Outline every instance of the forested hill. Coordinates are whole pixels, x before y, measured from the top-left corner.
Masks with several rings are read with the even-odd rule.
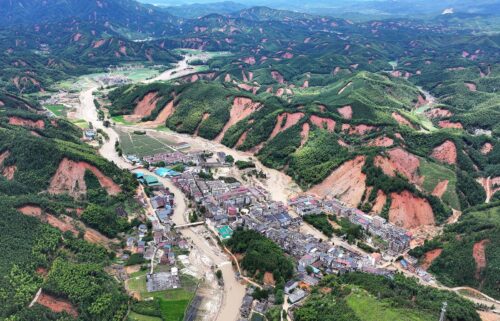
[[[116,206],[127,206],[127,201],[134,192],[136,184],[130,174],[124,172],[97,155],[95,151],[80,140],[82,131],[63,119],[52,119],[42,115],[36,104],[0,92],[0,207],[0,245],[3,249],[0,261],[0,319],[19,320],[68,320],[68,314],[81,320],[122,320],[127,310],[128,297],[118,283],[103,270],[121,247],[114,238],[121,232],[131,228],[126,220],[118,217],[115,212]],[[41,305],[28,306],[40,288],[44,299],[64,307],[62,314],[56,314]]]

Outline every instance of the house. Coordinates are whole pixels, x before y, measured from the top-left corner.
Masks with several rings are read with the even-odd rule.
[[[294,304],[305,298],[307,294],[304,290],[300,289],[296,289],[293,293],[289,295],[288,300],[291,304]]]
[[[155,176],[149,175],[144,175],[142,179],[143,179],[142,183],[149,187],[162,186],[162,185]]]
[[[92,129],[86,129],[84,132],[84,136],[86,140],[94,140],[96,138],[97,134],[96,130]]]
[[[247,295],[244,296],[243,301],[240,308],[240,313],[242,317],[247,318],[249,317],[252,309],[253,300],[254,300],[252,296],[247,294]]]
[[[298,282],[294,280],[289,280],[285,285],[284,290],[286,294],[290,294],[296,287],[297,289],[298,283]]]

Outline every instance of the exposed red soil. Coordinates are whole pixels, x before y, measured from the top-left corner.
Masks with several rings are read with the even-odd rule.
[[[439,248],[427,252],[425,253],[422,261],[420,265],[423,269],[427,270],[435,259],[439,257],[443,250]]]
[[[3,176],[8,180],[12,180],[14,177],[15,173],[17,169],[17,167],[15,166],[7,166],[9,167],[5,167],[2,172]]]
[[[447,180],[443,180],[445,181],[440,181],[435,187],[432,193],[434,196],[441,198],[444,193],[446,192],[448,185],[449,181]]]
[[[476,273],[475,275],[476,279],[480,279],[480,274],[481,270],[485,268],[487,263],[486,260],[486,255],[485,251],[486,245],[490,243],[490,240],[486,239],[481,241],[474,244],[473,247],[473,257],[476,263]]]
[[[433,225],[435,224],[433,212],[431,207],[427,200],[422,198],[417,197],[408,191],[406,190],[400,193],[391,193],[392,203],[389,212],[389,221],[397,225],[407,229],[415,228],[426,225]]]
[[[342,94],[346,88],[348,88],[351,84],[352,86],[352,82],[348,82],[346,85],[339,90],[338,95]]]
[[[493,149],[493,145],[490,143],[488,142],[484,144],[481,149],[481,153],[484,155],[489,154]]]
[[[95,244],[99,244],[109,249],[109,245],[111,241],[109,238],[103,235],[97,231],[93,229],[89,228],[86,228],[84,235],[84,239],[89,242]]]
[[[263,279],[264,286],[265,285],[274,285],[275,283],[275,281],[272,273],[270,272],[265,272]]]
[[[340,146],[347,147],[348,147],[350,146],[341,139],[338,139],[337,142]]]
[[[278,116],[276,124],[271,134],[270,139],[274,138],[275,137],[280,133],[293,126],[297,124],[304,115],[305,114],[298,112],[300,113],[294,113],[292,114],[288,113],[284,113]],[[286,120],[284,125],[282,126],[284,118],[286,117]]]
[[[98,40],[94,42],[93,47],[95,49],[99,48],[105,44],[106,42],[106,40],[102,39],[100,40]]]
[[[366,187],[366,175],[362,173],[362,168],[365,162],[365,156],[357,156],[357,157],[344,163],[336,169],[321,183],[310,189],[309,192],[318,196],[319,197],[336,197],[338,198],[350,206],[356,207],[361,200]]]
[[[385,147],[389,147],[393,145],[394,144],[394,140],[391,138],[384,136],[380,136],[375,139],[369,142],[369,146]]]
[[[20,118],[22,117],[12,116],[14,117],[9,117],[9,124],[11,125],[27,127],[34,128],[43,129],[45,128],[45,124],[43,120],[39,120],[35,121],[28,119]]]
[[[35,271],[37,274],[44,277],[47,276],[48,272],[48,270],[46,268],[42,267],[37,267]]]
[[[349,134],[352,135],[363,135],[376,129],[376,127],[370,125],[360,124],[361,125],[351,126],[350,125]]]
[[[312,38],[308,37],[304,39],[303,43],[307,44],[308,43],[312,40],[310,39]]]
[[[283,96],[283,95],[285,92],[284,88],[278,88],[278,90],[276,92],[276,96],[280,97]]]
[[[352,113],[353,115],[352,107],[349,105],[342,107],[337,109],[337,110],[341,116],[345,119],[352,119]]]
[[[230,119],[225,125],[223,129],[216,139],[217,142],[221,142],[227,130],[234,125],[240,121],[246,118],[256,111],[261,107],[260,103],[253,102],[250,98],[242,97],[236,97],[233,102],[233,104],[230,113]]]
[[[0,166],[2,166],[4,161],[10,156],[10,152],[7,150],[3,152],[0,155]]]
[[[42,209],[40,207],[31,205],[25,205],[17,209],[20,212],[25,215],[39,218],[42,221],[47,223],[63,232],[69,231],[76,235],[79,233],[73,225],[73,221],[70,217],[63,215],[59,216],[62,218],[58,218],[52,215],[47,213],[43,213]]]
[[[448,140],[442,144],[434,148],[432,153],[431,156],[432,157],[437,160],[448,164],[456,164],[457,158],[457,151],[455,146],[453,142]]]
[[[336,75],[340,72],[341,68],[339,67],[335,67],[333,71],[333,75],[335,76]]]
[[[283,54],[282,57],[284,59],[291,59],[295,56],[291,53],[287,52]]]
[[[404,141],[404,139],[400,133],[396,133],[395,136],[396,138],[402,141]]]
[[[76,33],[73,37],[73,41],[76,42],[80,41],[81,37],[82,39],[82,34],[80,33]]]
[[[158,115],[154,122],[160,124],[164,124],[169,117],[175,112],[174,100],[171,100],[161,111]]]
[[[381,190],[378,190],[377,192],[377,196],[375,200],[374,204],[372,208],[372,212],[379,214],[381,213],[384,206],[386,202],[387,198],[386,194]]]
[[[477,182],[481,184],[484,189],[486,193],[486,198],[485,203],[489,203],[491,198],[496,192],[500,191],[500,176],[498,177],[493,177],[495,178],[487,177],[488,178],[482,177],[477,179]]]
[[[316,126],[321,128],[326,129],[330,132],[333,132],[335,127],[336,123],[333,119],[320,117],[315,115],[313,115],[310,117],[310,121]]]
[[[121,192],[121,188],[108,177],[103,174],[99,169],[85,162],[77,162],[64,158],[61,162],[54,176],[52,177],[49,189],[49,193],[54,194],[64,194],[66,193],[74,197],[78,197],[82,195],[86,194],[86,186],[84,176],[86,170],[91,171],[97,178],[101,186],[111,195],[116,195]]]
[[[248,133],[248,131],[245,131],[240,137],[237,142],[235,146],[235,148],[237,148],[241,146],[245,141],[247,137]]]
[[[208,113],[204,113],[201,120],[198,125],[194,133],[194,136],[198,136],[200,127],[205,120],[209,118],[210,114]]]
[[[230,74],[226,74],[224,80],[226,82],[231,82],[231,75]]]
[[[245,63],[250,65],[254,65],[256,62],[255,57],[247,57],[245,58],[244,58],[241,60]]]
[[[253,92],[251,93],[256,94],[260,87],[248,85],[249,84],[240,84],[239,83],[238,88],[242,89],[246,91]]]
[[[307,80],[306,79],[301,87],[302,89],[309,88],[309,81]]]
[[[417,104],[416,102],[415,108],[418,108],[427,104],[428,104],[428,102],[422,95],[418,95]]]
[[[376,166],[380,167],[385,174],[392,177],[396,176],[397,172],[401,174],[408,179],[411,183],[419,185],[422,183],[422,178],[418,174],[418,170],[420,163],[419,159],[414,155],[399,147],[390,150],[386,153],[388,157],[376,156],[374,162]]]
[[[463,129],[463,127],[461,123],[459,122],[452,122],[448,120],[441,120],[443,121],[439,121],[438,125],[442,128],[448,128]]]
[[[134,109],[133,114],[131,115],[126,116],[125,118],[130,121],[137,121],[143,118],[151,115],[152,111],[156,108],[156,104],[159,99],[156,92],[151,92],[147,94],[139,101]]]
[[[309,137],[310,126],[307,122],[303,124],[301,134],[301,146],[303,146],[307,141]]]
[[[66,312],[73,317],[76,318],[78,317],[78,313],[76,308],[67,300],[59,299],[47,294],[43,292],[38,296],[36,303],[46,307],[52,311],[56,313]]]
[[[278,82],[279,84],[283,84],[284,82],[284,77],[277,71],[271,71],[272,78]]]
[[[449,110],[441,108],[434,108],[430,110],[425,112],[426,117],[431,118],[452,117],[451,116],[453,115]]]
[[[465,83],[464,83],[468,90],[472,92],[474,92],[478,89],[477,88],[476,84],[467,82]]]
[[[6,106],[5,105],[5,103],[4,102],[0,100],[0,107]]]
[[[405,125],[413,128],[414,127],[410,121],[409,121],[404,117],[400,114],[396,112],[394,112],[391,114],[394,119],[401,125]]]

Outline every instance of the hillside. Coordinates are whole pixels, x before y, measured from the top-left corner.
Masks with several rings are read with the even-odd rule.
[[[500,202],[497,201],[493,203],[472,208],[464,213],[458,222],[445,228],[444,234],[426,243],[421,247],[414,249],[412,254],[420,258],[426,265],[430,271],[438,276],[438,280],[449,286],[468,286],[480,289],[483,292],[495,298],[500,298],[499,277],[497,272],[500,266],[498,247],[500,231]]]
[[[129,228],[128,222],[115,214],[115,208],[134,192],[136,184],[132,177],[97,155],[95,151],[80,141],[81,130],[63,119],[50,119],[40,113],[37,106],[13,96],[0,94],[1,103],[0,112],[0,201],[2,208],[0,215],[0,244],[4,250],[0,264],[0,292],[3,303],[0,308],[0,318],[13,318],[17,320],[58,320],[66,314],[81,320],[103,320],[122,319],[126,312],[128,297],[118,283],[103,270],[121,247],[112,239],[120,232]],[[43,291],[33,308],[27,308],[39,289]]]

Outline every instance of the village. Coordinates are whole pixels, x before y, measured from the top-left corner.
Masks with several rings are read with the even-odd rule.
[[[222,152],[210,153],[204,151],[183,153],[175,151],[146,156],[141,160],[132,154],[124,157],[133,164],[135,176],[149,195],[143,206],[148,209],[151,230],[141,224],[138,239],[128,239],[127,244],[134,252],[142,255],[144,260],[151,262],[151,270],[147,277],[148,291],[156,291],[180,287],[178,259],[186,263],[186,255],[176,256],[174,247],[188,252],[190,248],[188,241],[176,234],[179,229],[205,225],[211,233],[210,238],[218,238],[220,243],[230,238],[235,230],[242,229],[254,230],[275,242],[296,262],[296,276],[287,282],[284,289],[287,306],[292,309],[308,296],[313,286],[317,285],[324,275],[359,271],[391,277],[399,270],[404,270],[428,282],[434,282],[433,277],[417,265],[417,260],[407,255],[412,237],[411,233],[388,222],[382,217],[369,215],[355,208],[351,208],[335,199],[319,199],[311,195],[302,194],[290,198],[287,204],[272,200],[270,194],[264,188],[250,182],[243,183],[232,177],[217,176],[218,169],[234,166],[233,157]],[[304,232],[301,227],[308,224],[304,217],[326,215],[336,220],[345,220],[354,226],[359,226],[363,232],[362,240],[371,251],[358,247],[344,235],[336,235],[330,238],[320,238]],[[274,304],[274,297],[256,300],[252,294],[256,288],[248,285],[240,310],[241,320],[249,320],[253,313],[264,315],[267,309]],[[161,179],[169,179],[189,200],[189,223],[177,225],[171,220],[176,208],[173,194],[162,184]],[[157,263],[171,268],[157,273],[154,268]],[[250,164],[239,171],[249,173],[257,171]],[[148,233],[153,236],[147,243],[142,239]],[[240,281],[247,279],[237,274]],[[263,287],[272,287],[265,283]]]

